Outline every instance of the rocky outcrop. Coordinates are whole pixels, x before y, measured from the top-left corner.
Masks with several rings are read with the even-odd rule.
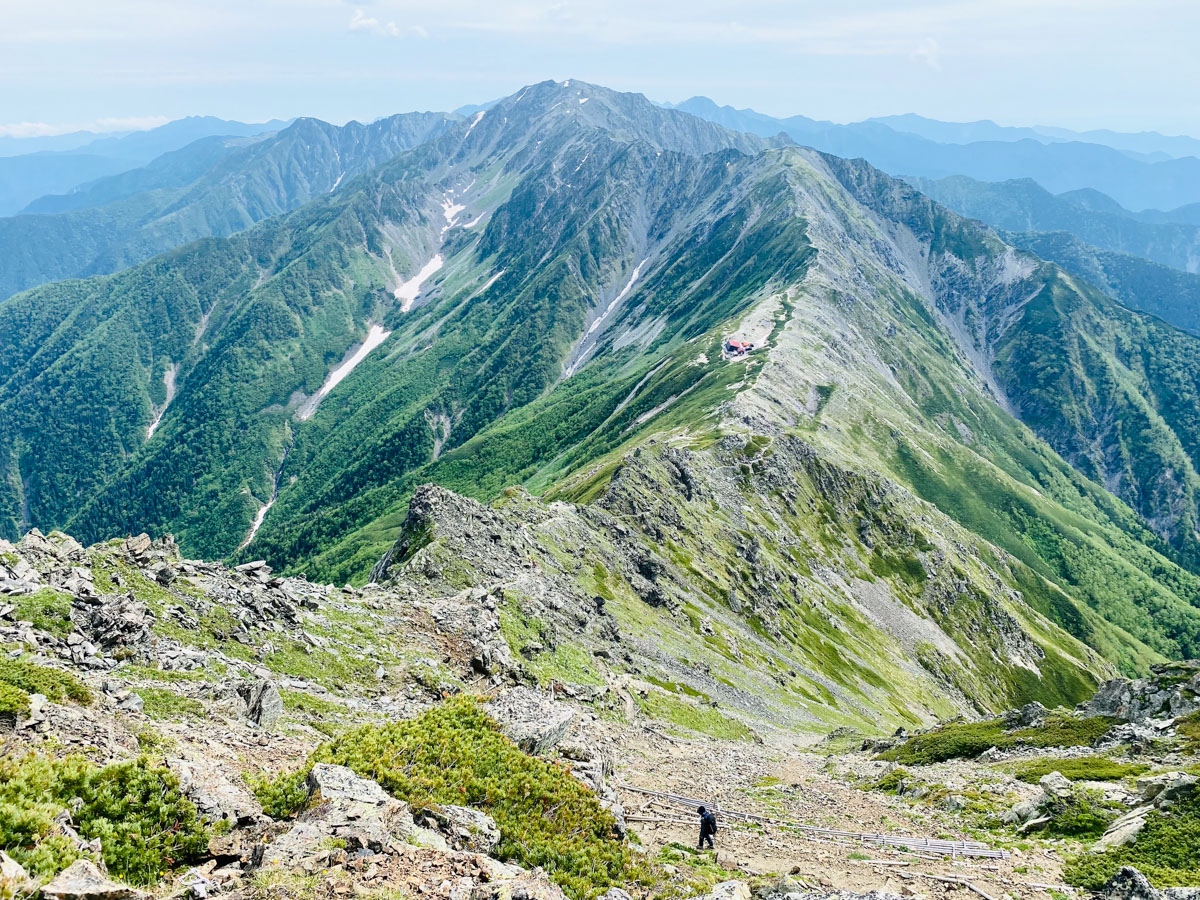
[[[1094,697],[1077,708],[1086,716],[1108,716],[1124,722],[1141,724],[1153,719],[1171,719],[1200,711],[1200,659],[1190,661],[1152,665],[1152,675],[1146,678],[1133,680],[1118,678],[1104,682],[1098,689]]]
[[[229,779],[227,766],[206,757],[195,756],[190,758],[167,758],[166,765],[179,779],[181,791],[196,805],[199,812],[212,821],[226,821],[233,825],[250,825],[262,817],[262,807],[256,798],[238,781]]]
[[[1095,850],[1111,850],[1134,842],[1145,826],[1147,818],[1157,810],[1170,808],[1177,801],[1192,795],[1196,791],[1197,777],[1183,772],[1170,772],[1137,779],[1138,805],[1114,821],[1095,844]]]
[[[272,729],[284,711],[283,700],[274,682],[269,679],[260,679],[251,683],[244,683],[238,687],[238,693],[246,703],[247,717],[253,724],[266,730]]]
[[[1072,802],[1076,795],[1076,789],[1072,782],[1056,770],[1044,776],[1038,781],[1043,793],[1035,797],[1019,802],[1009,810],[1000,815],[1001,821],[1008,824],[1019,826],[1021,830],[1028,831],[1043,827],[1051,821],[1054,808],[1060,805]]]

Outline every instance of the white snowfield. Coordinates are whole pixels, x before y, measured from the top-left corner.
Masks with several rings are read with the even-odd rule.
[[[274,496],[270,501],[260,507],[256,515],[251,528],[247,536],[239,546],[239,550],[243,549],[251,543],[264,521],[267,513],[275,501]]]
[[[564,371],[564,377],[571,377],[589,358],[595,346],[593,336],[606,322],[611,315],[632,290],[648,260],[648,257],[636,265],[627,283],[599,316],[592,322]]]
[[[441,254],[436,254],[418,273],[395,289],[394,298],[401,301],[401,310],[406,313],[420,294],[423,283],[442,267],[444,260]]]
[[[311,417],[322,400],[343,380],[369,355],[371,351],[381,344],[390,336],[391,332],[384,329],[381,325],[374,324],[369,327],[368,334],[362,345],[329,374],[320,389],[299,408],[298,415],[299,420],[305,420]],[[259,512],[265,517],[265,508]]]
[[[643,259],[635,268],[627,284],[610,303],[602,314],[592,323],[586,335],[590,336],[600,327],[619,304],[631,291],[648,259]]]
[[[165,400],[148,429],[146,440],[150,439],[159,427],[167,410],[175,396],[176,390],[176,379],[179,368],[178,364],[172,364],[164,374],[164,382],[166,389]]]

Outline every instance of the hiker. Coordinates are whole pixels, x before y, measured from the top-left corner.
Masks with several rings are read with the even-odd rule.
[[[698,811],[700,818],[700,827],[699,840],[697,849],[703,849],[706,839],[709,848],[715,850],[714,837],[717,831],[717,823],[715,815],[703,806],[698,806]]]

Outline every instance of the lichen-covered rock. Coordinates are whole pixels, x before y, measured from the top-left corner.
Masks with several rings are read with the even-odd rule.
[[[1186,797],[1195,791],[1198,778],[1187,773],[1178,771],[1158,774],[1137,779],[1136,784],[1142,802],[1151,802],[1158,806]]]
[[[576,713],[571,707],[550,698],[535,689],[519,687],[507,691],[485,705],[484,709],[499,725],[503,733],[523,749],[532,754],[543,754],[550,751],[563,739],[576,717]]]
[[[166,765],[179,778],[181,791],[191,800],[205,817],[213,821],[225,820],[235,824],[250,824],[262,815],[261,803],[239,782],[235,782],[227,776],[228,766],[218,761],[206,758],[176,758],[167,758]]]
[[[750,900],[751,894],[749,885],[745,881],[732,880],[716,884],[708,893],[697,900]]]
[[[91,860],[79,859],[65,869],[41,889],[42,895],[53,900],[133,900],[133,898],[143,898],[148,895],[129,886],[107,878]]]
[[[548,876],[544,870],[538,868],[521,874],[514,878],[480,885],[472,892],[471,900],[567,900],[562,891]]]
[[[425,816],[434,821],[441,833],[445,835],[451,847],[458,850],[465,850],[485,855],[489,855],[501,841],[501,833],[499,827],[491,816],[479,810],[460,806],[448,805],[429,810]]]
[[[1123,867],[1101,890],[1102,900],[1198,900],[1200,896],[1200,888],[1173,888],[1162,891],[1155,889],[1141,872],[1134,867]]]
[[[391,797],[376,781],[360,776],[347,767],[323,763],[319,763],[314,765],[307,778],[307,785],[311,794],[318,794],[322,800],[345,800],[375,805],[385,804]]]
[[[26,893],[32,893],[32,883],[26,870],[6,853],[0,849],[0,896],[16,896]]]

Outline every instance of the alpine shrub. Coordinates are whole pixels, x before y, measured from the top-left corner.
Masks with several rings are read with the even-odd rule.
[[[1109,851],[1083,853],[1065,866],[1064,875],[1066,882],[1097,891],[1124,866],[1135,866],[1158,888],[1193,886],[1200,883],[1200,794],[1194,794],[1169,808],[1153,812],[1147,816],[1145,826],[1132,844]]]
[[[1048,715],[1042,725],[1005,731],[1002,720],[946,724],[923,734],[914,735],[902,744],[881,753],[875,758],[911,765],[929,764],[959,758],[972,758],[992,747],[1008,749],[1020,746],[1035,748],[1091,745],[1111,729],[1114,720],[1102,717],[1082,718],[1067,714]]]
[[[502,831],[496,855],[530,868],[542,866],[572,900],[584,900],[615,885],[650,884],[650,871],[616,835],[614,819],[592,792],[557,764],[526,754],[504,736],[473,699],[457,696],[413,720],[366,726],[346,733],[315,751],[304,771],[317,761],[343,765],[380,783],[389,793],[416,808],[433,805],[464,805],[488,811]],[[296,808],[296,788],[303,773],[292,773],[258,786],[259,797],[281,805],[275,809]]]
[[[55,832],[55,818],[69,809],[73,827],[86,839],[100,838],[104,863],[113,875],[136,884],[150,884],[175,867],[200,859],[206,852],[210,831],[193,804],[181,794],[177,779],[169,770],[151,765],[145,757],[100,767],[79,755],[56,759],[32,752],[0,756],[0,845],[36,877],[50,877],[79,857],[73,843]]]

